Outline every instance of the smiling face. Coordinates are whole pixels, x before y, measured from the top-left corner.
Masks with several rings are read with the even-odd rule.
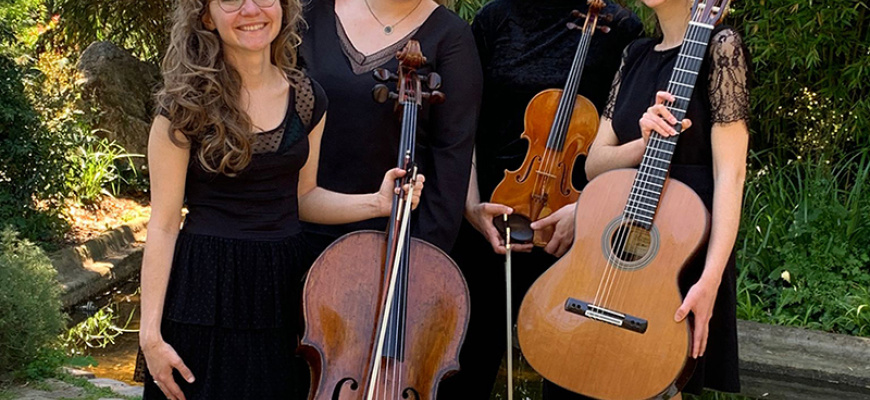
[[[256,52],[268,52],[272,43],[280,32],[283,13],[281,0],[277,0],[269,7],[259,7],[254,0],[244,0],[241,8],[233,12],[227,12],[222,9],[220,2],[232,3],[232,1],[222,0],[209,0],[207,10],[202,19],[204,26],[211,30],[217,30],[226,51],[245,53]]]

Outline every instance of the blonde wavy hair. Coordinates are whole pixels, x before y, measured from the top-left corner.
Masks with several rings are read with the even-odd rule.
[[[170,138],[176,145],[187,146],[174,132],[181,132],[191,143],[195,143],[196,157],[206,171],[232,176],[246,167],[252,158],[253,123],[241,106],[241,76],[224,58],[221,39],[216,31],[207,30],[202,21],[210,0],[177,0],[173,18],[169,46],[162,65],[164,83],[157,95],[157,104],[167,115],[170,121]],[[289,76],[300,73],[296,68],[297,46],[302,42],[298,32],[303,23],[301,0],[277,0],[282,7],[283,15],[280,32],[271,45],[271,62]]]

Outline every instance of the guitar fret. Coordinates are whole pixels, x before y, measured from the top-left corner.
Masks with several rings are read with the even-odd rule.
[[[645,198],[651,200],[655,203],[656,203],[660,200],[656,197],[656,198],[648,196],[638,193],[631,193],[633,194],[629,197],[640,197]]]
[[[704,28],[712,30],[713,28],[714,30],[714,26],[710,24],[707,24],[695,21],[690,21],[689,24],[691,26],[695,26]]]
[[[680,54],[681,57],[684,57],[700,61],[703,61],[703,58],[690,55],[686,54]]]
[[[705,42],[703,42],[689,39],[685,38],[687,39],[683,39],[687,42],[698,44],[700,44],[705,46],[708,44]]]
[[[698,75],[698,72],[684,69],[678,68],[674,68],[674,70],[682,72],[687,73],[694,75]]]

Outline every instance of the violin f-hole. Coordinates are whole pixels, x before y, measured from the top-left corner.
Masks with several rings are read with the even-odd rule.
[[[412,399],[411,395],[414,395],[413,399],[415,400],[419,400],[421,399],[419,393],[414,388],[410,387],[404,389],[402,393],[402,397],[405,399]]]
[[[528,167],[525,172],[521,175],[517,175],[516,180],[517,183],[523,183],[527,181],[529,176],[531,175],[533,169],[534,169],[536,162],[540,161],[540,156],[534,156],[530,162],[529,161]]]
[[[358,383],[354,378],[346,377],[336,383],[330,400],[340,400],[342,389],[349,381],[349,389],[353,391],[357,391],[359,387]]]

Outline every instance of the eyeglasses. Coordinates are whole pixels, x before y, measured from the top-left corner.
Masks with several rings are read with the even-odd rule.
[[[246,0],[216,0],[223,11],[227,13],[232,13],[237,11],[241,9],[244,4]],[[253,3],[261,8],[265,8],[273,6],[277,0],[251,0]]]

